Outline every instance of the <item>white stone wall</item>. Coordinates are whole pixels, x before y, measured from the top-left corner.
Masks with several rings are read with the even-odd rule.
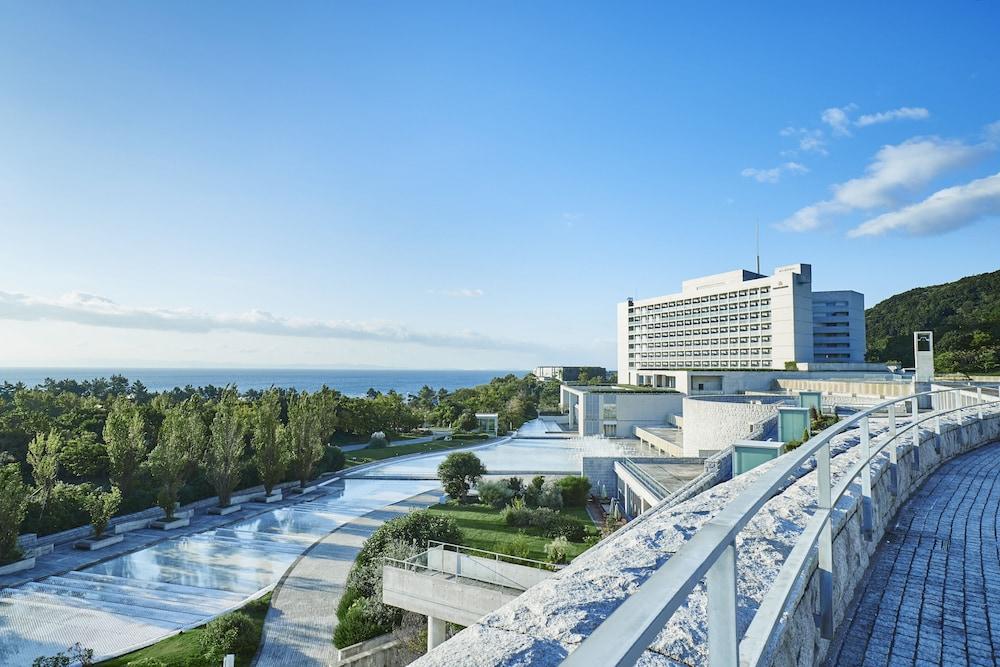
[[[730,446],[737,440],[749,438],[752,425],[775,414],[778,406],[785,404],[783,399],[772,397],[735,397],[719,396],[686,398],[683,402],[684,427],[683,434],[684,456],[699,456],[700,452],[718,451]],[[758,404],[750,402],[751,399],[762,401]]]

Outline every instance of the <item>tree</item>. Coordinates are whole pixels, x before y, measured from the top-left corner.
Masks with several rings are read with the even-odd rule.
[[[101,538],[108,526],[110,520],[118,510],[122,498],[120,490],[116,487],[112,487],[111,491],[107,492],[98,489],[86,499],[86,507],[91,519],[91,523],[96,538]]]
[[[279,436],[279,430],[284,428],[280,421],[281,405],[278,392],[270,389],[257,402],[253,415],[253,425],[252,446],[254,451],[253,460],[264,486],[266,495],[271,495],[273,489],[284,477],[290,458],[287,438]]]
[[[283,433],[292,458],[292,466],[301,487],[305,486],[312,477],[315,464],[323,457],[324,449],[320,433],[322,422],[315,403],[307,393],[303,393],[290,399],[288,410],[288,423]]]
[[[17,544],[20,526],[25,517],[28,503],[28,487],[23,483],[18,463],[9,463],[0,467],[0,565],[20,559],[21,554]]]
[[[152,475],[161,487],[156,501],[163,511],[168,521],[173,519],[178,494],[191,469],[192,453],[201,451],[204,434],[204,426],[199,415],[188,403],[168,409],[158,436],[157,444],[149,454],[147,464]]]
[[[123,497],[128,498],[134,488],[135,476],[146,455],[145,422],[142,415],[131,402],[122,398],[115,401],[108,415],[103,432],[108,460],[110,481],[120,490]]]
[[[477,483],[488,471],[477,456],[470,452],[456,452],[448,455],[438,468],[438,474],[448,495],[456,499],[460,499],[467,495],[471,486]]]
[[[59,463],[59,456],[62,445],[62,435],[54,429],[47,435],[39,433],[28,445],[27,460],[32,469],[32,474],[36,487],[36,492],[40,498],[40,509],[39,518],[44,514],[45,508],[52,491],[58,481]]]
[[[205,458],[206,475],[215,488],[219,501],[219,506],[224,507],[229,506],[232,492],[238,486],[245,463],[244,452],[246,443],[247,425],[245,410],[233,392],[226,392],[216,407],[216,413],[211,425],[211,432]]]
[[[452,425],[453,428],[458,431],[472,431],[478,428],[479,423],[474,412],[468,411],[461,414]]]

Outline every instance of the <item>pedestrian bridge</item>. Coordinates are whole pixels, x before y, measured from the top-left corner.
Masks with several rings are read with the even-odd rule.
[[[454,664],[631,665],[816,665],[832,659],[846,665],[871,650],[887,659],[879,664],[906,664],[907,647],[926,645],[937,665],[958,654],[959,621],[990,628],[988,608],[1000,611],[1000,597],[984,582],[998,573],[995,517],[1000,488],[993,489],[1000,464],[986,466],[1000,454],[1000,434],[1000,402],[992,391],[950,387],[891,399],[839,421],[790,453],[674,507],[655,507],[575,560],[570,566],[449,640],[416,663],[421,666]],[[927,533],[918,504],[952,488],[950,509],[937,511],[950,536]],[[993,655],[988,633],[968,634],[961,664],[977,664]],[[979,553],[981,571],[961,557],[962,550]],[[968,483],[953,477],[961,469],[976,477]],[[970,539],[969,526],[985,526]],[[866,589],[867,572],[877,573]],[[965,579],[951,577],[960,567]]]

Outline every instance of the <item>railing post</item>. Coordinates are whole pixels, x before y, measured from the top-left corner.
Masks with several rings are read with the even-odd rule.
[[[739,664],[739,648],[737,632],[736,548],[733,540],[725,548],[706,575],[708,627],[708,654],[710,667],[729,667]]]
[[[862,459],[865,463],[861,473],[862,495],[862,512],[861,519],[862,533],[866,540],[871,541],[873,534],[873,505],[871,481],[871,474],[870,427],[868,417],[864,417],[860,423],[861,433]]]
[[[818,507],[817,511],[825,515],[818,542],[820,586],[820,612],[817,619],[822,639],[832,639],[834,634],[833,621],[833,559],[831,513],[831,482],[830,445],[828,440],[817,451],[817,485]]]
[[[977,389],[977,418],[982,421],[983,418],[983,403],[982,388],[980,385]]]

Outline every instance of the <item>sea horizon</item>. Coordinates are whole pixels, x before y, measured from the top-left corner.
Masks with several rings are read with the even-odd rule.
[[[521,376],[529,370],[491,369],[482,370],[440,369],[343,368],[288,367],[284,368],[210,367],[44,366],[0,367],[0,384],[21,382],[30,387],[38,386],[48,379],[83,381],[122,375],[132,382],[138,380],[151,392],[168,391],[174,388],[235,385],[239,390],[263,390],[271,387],[292,388],[302,391],[316,391],[324,385],[350,396],[362,396],[371,388],[381,392],[395,391],[401,394],[415,394],[425,385],[438,389],[453,390],[487,383],[493,378],[513,373]]]

